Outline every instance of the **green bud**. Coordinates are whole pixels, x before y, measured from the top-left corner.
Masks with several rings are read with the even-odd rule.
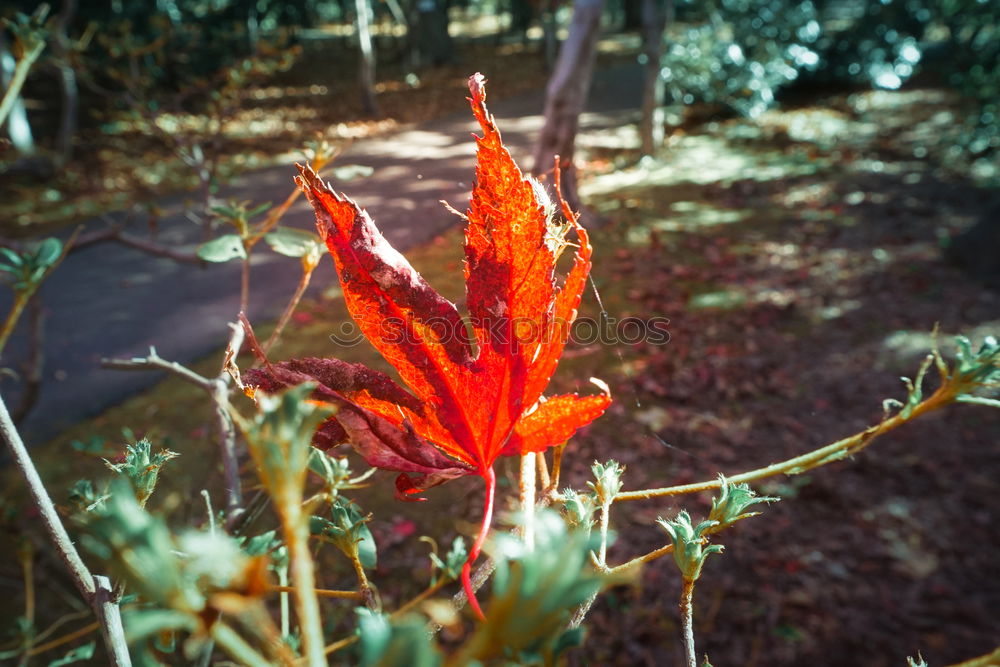
[[[746,512],[745,510],[755,504],[763,502],[767,503],[779,501],[778,497],[760,497],[746,484],[731,484],[720,474],[721,485],[718,497],[713,498],[711,511],[708,519],[717,523],[719,528],[726,527],[738,521],[759,515],[761,512]]]
[[[610,504],[622,488],[621,476],[625,469],[617,462],[611,459],[606,463],[594,462],[592,469],[596,481],[587,483],[593,491],[599,505]]]
[[[569,527],[580,527],[589,530],[593,523],[593,516],[596,509],[593,496],[580,494],[575,489],[567,488],[558,496],[563,505],[564,513]]]
[[[713,553],[721,553],[725,547],[721,545],[703,545],[707,540],[707,532],[718,525],[718,521],[710,520],[704,521],[695,526],[691,523],[691,519],[687,512],[682,510],[674,520],[669,521],[658,517],[657,522],[669,534],[674,546],[673,557],[685,580],[694,581],[698,579],[707,556]]]
[[[105,459],[106,466],[119,475],[128,479],[135,490],[136,498],[140,506],[144,506],[155,489],[160,471],[167,461],[180,455],[165,448],[154,454],[151,443],[145,439],[141,439],[133,445],[127,445],[124,463],[115,464]]]

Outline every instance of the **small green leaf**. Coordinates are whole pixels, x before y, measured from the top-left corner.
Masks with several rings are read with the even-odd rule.
[[[59,667],[86,660],[92,659],[94,655],[96,647],[96,642],[90,642],[71,650],[62,657],[49,663],[47,667]]]
[[[332,170],[332,176],[338,180],[343,181],[351,181],[370,176],[374,171],[373,167],[365,165],[352,164],[339,167]]]
[[[21,267],[24,263],[24,259],[12,249],[5,247],[0,247],[0,255],[8,263],[5,265],[0,265],[5,267],[3,269],[16,273],[16,268]]]
[[[386,615],[359,607],[356,611],[359,621],[358,628],[360,640],[360,666],[365,667],[438,667],[442,662],[441,653],[434,645],[426,627],[426,621],[416,616],[410,616],[391,622]]]
[[[216,263],[224,263],[236,258],[245,259],[247,255],[241,239],[238,235],[232,234],[227,234],[204,244],[197,249],[197,256],[206,261]]]
[[[62,251],[62,244],[58,239],[52,238],[47,238],[40,243],[35,251],[34,261],[35,265],[47,269],[53,265],[58,259]]]
[[[280,227],[265,235],[265,242],[277,253],[291,257],[301,257],[309,253],[314,252],[316,247],[323,247],[317,234],[303,230],[284,227]]]
[[[267,554],[281,547],[281,541],[277,536],[276,531],[272,530],[249,538],[242,545],[243,552],[250,556],[257,556]]]

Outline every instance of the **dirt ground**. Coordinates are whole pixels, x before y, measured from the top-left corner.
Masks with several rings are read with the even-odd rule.
[[[612,316],[669,316],[671,340],[666,346],[616,350],[617,374],[593,368],[615,387],[616,407],[573,445],[576,479],[584,480],[591,459],[615,458],[628,466],[626,486],[634,489],[684,483],[752,469],[845,437],[880,419],[882,398],[906,396],[898,376],[912,376],[931,344],[930,330],[938,323],[942,348],[950,355],[951,335],[964,332],[977,341],[1000,330],[1000,298],[942,262],[940,250],[951,234],[985,211],[998,194],[978,188],[934,159],[919,159],[948,105],[932,91],[847,94],[765,116],[757,127],[740,120],[707,124],[696,134],[675,133],[657,161],[627,168],[622,151],[594,149],[592,158],[608,160],[607,172],[588,183],[596,205],[614,222],[598,235],[598,287]],[[949,664],[996,648],[999,602],[997,513],[1000,413],[957,405],[890,434],[853,459],[796,477],[765,482],[759,489],[784,500],[720,537],[727,552],[709,561],[696,591],[695,621],[699,647],[715,665],[899,665],[919,650],[931,665]],[[591,615],[584,664],[681,664],[676,607],[679,583],[673,563],[660,561],[645,568],[640,587],[607,595]],[[653,502],[615,507],[620,542],[611,550],[610,562],[622,562],[664,543],[652,520],[683,508],[705,517],[708,498],[681,504]]]

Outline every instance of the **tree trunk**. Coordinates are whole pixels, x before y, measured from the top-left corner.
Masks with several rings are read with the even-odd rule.
[[[79,97],[76,74],[70,59],[69,39],[67,33],[68,27],[77,9],[77,0],[64,0],[62,8],[55,22],[55,28],[52,33],[52,47],[56,60],[56,67],[58,71],[62,100],[59,128],[55,144],[56,151],[55,162],[56,166],[64,166],[72,158],[73,142],[78,122]]]
[[[417,0],[415,4],[415,19],[408,32],[412,41],[414,66],[437,66],[452,63],[455,58],[453,41],[449,33],[448,0]]]
[[[360,51],[359,68],[359,78],[363,108],[368,115],[378,117],[379,111],[375,91],[375,60],[370,28],[370,8],[368,0],[355,0],[357,31]]]
[[[538,175],[550,173],[556,156],[559,156],[559,165],[562,172],[562,195],[575,210],[582,211],[582,206],[578,195],[576,173],[573,164],[575,140],[579,125],[579,118],[587,99],[591,83],[604,0],[576,0],[569,34],[560,51],[555,70],[547,86],[545,108],[545,121],[534,152],[533,174]]]
[[[665,84],[662,74],[663,36],[667,23],[673,19],[673,0],[643,0],[643,22],[642,26],[643,52],[645,60],[642,102],[642,115],[640,123],[641,150],[643,155],[648,156],[654,155],[663,142],[664,115],[662,106]]]
[[[646,0],[622,0],[622,30],[626,32],[638,30],[643,28],[645,21],[645,8]]]
[[[555,66],[559,46],[557,33],[558,27],[557,20],[558,0],[543,0],[541,20],[543,29],[544,50],[546,71],[551,73]]]
[[[535,8],[533,3],[529,0],[512,0],[510,4],[510,12],[511,16],[510,31],[513,35],[517,35],[524,38],[534,19],[535,15]]]

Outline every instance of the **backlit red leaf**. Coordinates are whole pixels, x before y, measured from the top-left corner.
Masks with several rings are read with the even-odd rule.
[[[472,110],[483,132],[477,141],[477,166],[465,233],[465,272],[469,326],[453,304],[439,295],[384,238],[367,213],[304,166],[297,181],[315,210],[318,228],[336,264],[348,310],[366,337],[397,371],[406,389],[381,373],[336,360],[302,359],[268,365],[245,376],[266,391],[311,379],[321,383],[316,397],[337,405],[336,424],[327,423],[317,435],[317,445],[345,436],[371,465],[403,472],[397,480],[397,491],[402,496],[462,474],[479,474],[488,485],[483,526],[462,576],[472,605],[478,611],[469,583],[469,566],[478,554],[488,528],[495,478],[492,466],[498,456],[538,452],[568,439],[574,432],[600,415],[611,401],[607,395],[542,398],[567,341],[590,270],[591,247],[587,235],[563,201],[561,213],[539,184],[524,176],[508,152],[485,102],[485,81],[479,73],[469,79]],[[555,273],[560,253],[575,246],[573,263],[561,287]]]

